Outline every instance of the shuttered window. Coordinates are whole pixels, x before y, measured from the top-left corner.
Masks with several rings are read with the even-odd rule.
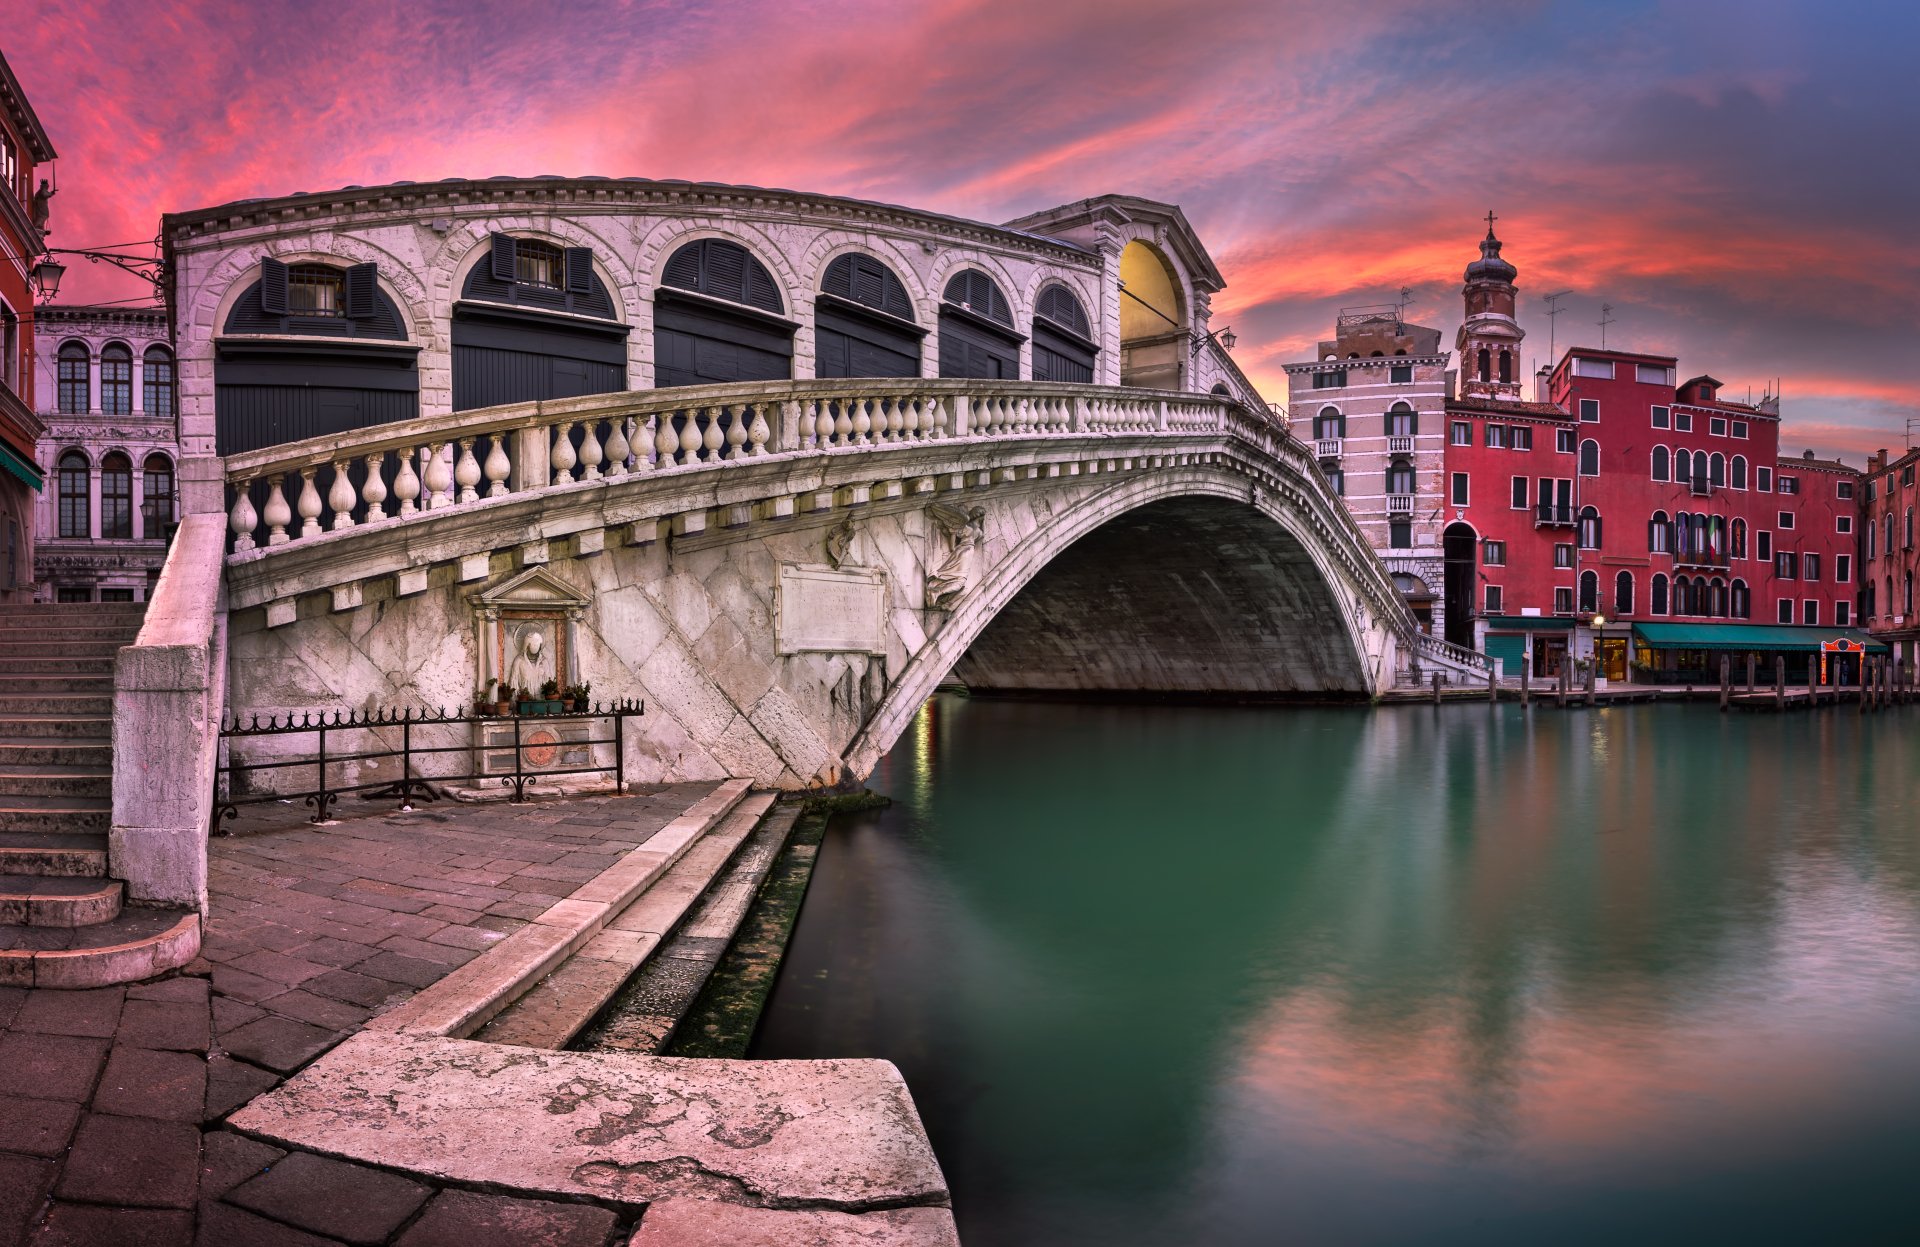
[[[1085,384],[1093,381],[1097,350],[1093,341],[1090,321],[1079,300],[1064,285],[1054,284],[1042,290],[1037,301],[1034,324],[1032,373],[1034,380]]]
[[[683,246],[670,257],[663,275],[664,285],[738,303],[777,315],[784,314],[784,302],[770,272],[741,245],[724,239],[701,239]]]
[[[915,321],[913,303],[904,285],[888,267],[875,258],[858,254],[847,254],[838,257],[829,264],[822,278],[821,288],[824,293],[872,308],[904,321]]]
[[[1009,304],[997,286],[988,275],[978,270],[966,269],[955,275],[949,282],[943,294],[944,300],[985,319],[1012,328],[1014,321]]]
[[[563,247],[545,240],[493,234],[487,259],[471,268],[462,286],[461,299],[515,305],[610,320],[619,319],[611,293],[593,270],[593,252],[588,248]]]
[[[285,334],[402,340],[408,337],[396,306],[378,287],[378,265],[369,262],[343,268],[319,263],[285,264],[270,257],[262,259],[260,280],[237,300],[223,329],[227,334]]]

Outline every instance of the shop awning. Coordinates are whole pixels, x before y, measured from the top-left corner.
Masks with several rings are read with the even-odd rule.
[[[1885,654],[1889,647],[1858,630],[1850,628],[1720,623],[1637,623],[1632,627],[1636,639],[1648,648],[1719,651],[1755,651],[1801,653],[1817,653],[1827,644],[1842,640],[1861,647],[1868,653]]]
[[[1568,631],[1574,627],[1575,619],[1563,616],[1517,616],[1491,615],[1482,617],[1488,629],[1504,631]]]
[[[43,491],[44,475],[39,466],[30,459],[22,456],[3,440],[0,440],[0,467],[19,479],[37,492]]]

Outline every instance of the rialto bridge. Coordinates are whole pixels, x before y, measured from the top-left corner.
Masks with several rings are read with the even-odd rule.
[[[998,227],[855,201],[686,183],[532,179],[397,186],[238,204],[167,219],[163,233],[174,278],[187,518],[117,688],[114,850],[184,836],[212,778],[207,716],[468,706],[493,684],[590,683],[594,699],[644,699],[646,714],[623,744],[627,778],[644,781],[739,776],[790,789],[860,780],[936,687],[1189,696],[1367,698],[1417,670],[1484,679],[1484,660],[1420,634],[1398,592],[1303,448],[1234,367],[1207,319],[1220,277],[1176,207],[1117,197],[1083,202]],[[115,861],[139,894],[189,896],[193,881],[153,881],[172,867]],[[268,737],[230,747],[270,755]]]

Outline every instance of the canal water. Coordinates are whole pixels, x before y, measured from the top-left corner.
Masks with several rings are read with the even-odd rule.
[[[1262,709],[1051,704],[940,697],[923,711],[871,781],[894,805],[832,826],[755,1049],[758,1057],[885,1056],[904,1071],[945,1169],[968,1247],[1164,1247],[1188,1244],[1780,1243],[1913,1241],[1920,1113],[1920,708],[1773,715],[1666,704],[1568,712],[1512,706]]]

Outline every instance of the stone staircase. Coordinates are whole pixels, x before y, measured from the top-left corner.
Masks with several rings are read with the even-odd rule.
[[[78,604],[0,605],[0,985],[82,988],[136,980],[180,966],[197,955],[200,940],[199,917],[192,910],[128,905],[121,882],[108,878],[108,832],[112,817],[112,701],[114,654],[138,635],[145,607],[137,604]]]

